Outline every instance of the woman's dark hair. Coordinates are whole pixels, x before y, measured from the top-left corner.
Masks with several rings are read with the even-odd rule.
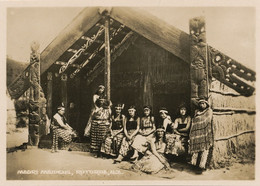
[[[176,115],[177,119],[178,118],[182,116],[180,113],[180,109],[182,108],[186,108],[186,111],[185,116],[186,116],[190,115],[188,113],[188,106],[184,103],[180,104],[181,105],[177,108]]]
[[[135,111],[135,113],[134,120],[135,120],[139,117],[137,111]],[[129,114],[129,113],[127,110],[127,114],[126,117],[128,121],[131,117]],[[134,107],[133,105],[128,108],[130,109],[135,109],[135,105]]]
[[[165,144],[166,142],[166,132],[164,130],[163,141]],[[159,137],[158,135],[158,131],[155,132],[156,141],[158,141]],[[159,128],[163,128],[163,129],[165,128],[161,127]]]
[[[150,114],[149,115],[151,119],[153,116],[152,111],[152,107],[148,105],[146,106],[145,107],[144,105],[143,110],[146,108],[150,109]],[[145,115],[143,111],[142,117],[145,117]]]
[[[112,109],[112,116],[115,116],[113,117],[117,116],[115,109],[116,108]],[[122,114],[123,116],[122,110],[123,112],[122,108],[120,114],[120,119],[124,118],[123,117]]]
[[[104,92],[100,95],[99,91],[100,87],[99,86],[94,94],[99,95],[101,99],[102,98],[105,98],[105,91],[102,91]]]

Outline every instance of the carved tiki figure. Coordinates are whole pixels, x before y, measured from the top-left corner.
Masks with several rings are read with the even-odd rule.
[[[190,20],[190,55],[191,63],[190,67],[191,85],[191,98],[206,98],[208,97],[207,92],[208,92],[207,81],[207,61],[206,63],[207,58],[206,57],[207,53],[206,46],[207,48],[206,42],[205,21],[203,17],[199,17]]]

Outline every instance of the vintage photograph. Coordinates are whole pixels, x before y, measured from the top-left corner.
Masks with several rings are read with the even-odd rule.
[[[6,141],[6,180],[123,180],[141,181],[212,180],[255,180],[255,165],[256,147],[255,143],[256,95],[255,33],[256,11],[255,7],[137,7],[126,6],[95,7],[7,7],[6,12],[6,98],[7,102]]]

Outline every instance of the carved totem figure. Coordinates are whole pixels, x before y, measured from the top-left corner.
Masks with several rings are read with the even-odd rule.
[[[208,98],[208,86],[207,59],[207,51],[206,36],[205,25],[205,21],[203,17],[198,17],[190,20],[190,55],[191,63],[190,67],[191,87],[191,98],[193,99],[204,98]]]
[[[43,119],[46,114],[42,111],[46,109],[46,100],[42,89],[40,85],[40,55],[38,51],[39,49],[39,44],[35,42],[33,42],[31,46],[30,66],[30,82],[31,86],[30,91],[29,112],[29,137],[28,141],[29,145],[36,146],[38,146],[40,135],[39,129],[40,125],[41,124],[45,124],[43,123]]]

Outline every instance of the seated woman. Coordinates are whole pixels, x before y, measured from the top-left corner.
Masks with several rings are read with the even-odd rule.
[[[63,144],[63,148],[65,148],[70,142],[71,144],[72,139],[77,136],[77,135],[69,125],[64,115],[65,113],[65,107],[63,106],[61,106],[57,108],[58,112],[53,116],[53,118],[51,126],[53,133],[53,137],[52,152],[57,152],[58,148],[58,140],[60,139]]]
[[[100,152],[102,143],[105,139],[106,136],[109,131],[109,127],[111,122],[111,116],[110,101],[103,99],[98,99],[97,103],[98,107],[93,113],[92,116],[91,120],[90,139],[90,148],[92,153],[96,153],[95,156],[96,157],[100,156],[101,155]]]
[[[130,108],[128,110],[128,115],[125,120],[123,124],[124,132],[125,136],[122,141],[118,156],[114,161],[114,163],[118,163],[122,161],[125,156],[127,155],[130,150],[130,146],[133,142],[135,137],[139,130],[140,126],[140,118],[137,116],[135,106],[130,106]],[[135,153],[137,153],[136,151]]]
[[[165,159],[164,154],[166,149],[165,132],[165,131],[163,127],[159,127],[156,131],[156,138],[149,140],[149,148],[145,153],[145,154],[140,160],[136,161],[133,167],[135,169],[143,171],[143,172],[151,174],[152,173],[157,173],[164,168],[169,169],[170,167],[169,163],[168,163],[166,157]]]
[[[161,119],[159,123],[159,126],[163,126],[166,130],[166,141],[167,145],[169,145],[173,144],[175,139],[176,135],[174,135],[173,130],[173,123],[170,116],[169,117],[168,112],[166,108],[165,107],[161,107],[159,111],[160,115],[160,119]]]
[[[143,154],[147,149],[147,143],[149,139],[154,137],[154,133],[156,129],[155,125],[154,118],[155,117],[151,116],[151,107],[149,106],[145,106],[144,109],[144,115],[141,119],[139,134],[137,134],[131,146],[136,150],[134,155],[133,155],[131,159],[136,159],[138,158],[138,154],[137,151]]]
[[[102,153],[113,156],[118,156],[119,152],[119,149],[121,145],[122,140],[124,136],[123,127],[123,123],[125,119],[125,116],[121,113],[124,106],[123,104],[117,104],[115,107],[115,114],[111,116],[112,122],[110,128],[110,133],[106,138],[102,145],[101,150]]]
[[[174,126],[174,132],[175,136],[174,141],[171,142],[173,143],[168,143],[167,146],[166,153],[168,154],[172,154],[177,156],[182,155],[187,153],[188,147],[188,136],[191,123],[191,118],[188,114],[187,116],[187,108],[183,103],[179,108],[179,117],[175,119]]]

